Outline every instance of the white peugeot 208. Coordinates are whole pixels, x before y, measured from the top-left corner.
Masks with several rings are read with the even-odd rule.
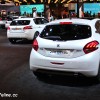
[[[45,26],[48,22],[48,20],[43,17],[38,17],[34,18],[24,18],[14,19],[11,23],[9,27],[7,29],[7,37],[9,41],[13,44],[17,43],[19,40],[33,40],[36,34],[42,31]]]
[[[98,19],[94,19],[90,20],[86,19],[80,19],[76,18],[69,19],[61,19],[53,21],[47,24],[43,30],[39,35],[33,42],[33,45],[32,50],[30,56],[30,68],[36,76],[39,76],[41,72],[42,73],[52,72],[54,73],[59,72],[59,74],[62,73],[66,73],[64,74],[70,73],[74,75],[79,74],[83,75],[87,77],[95,77],[99,76],[99,72],[100,54],[100,38],[99,31],[98,31],[100,24],[99,26],[100,20]]]

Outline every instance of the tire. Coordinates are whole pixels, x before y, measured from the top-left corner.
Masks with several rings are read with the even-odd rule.
[[[96,83],[100,82],[100,66],[99,64],[98,72],[96,76],[89,78],[96,82],[98,82]]]
[[[17,39],[9,38],[9,40],[12,44],[16,44]]]
[[[96,80],[99,81],[100,81],[100,64],[99,66],[98,73],[96,77]]]
[[[43,80],[47,78],[47,75],[43,73],[38,73],[40,72],[33,71],[33,73],[36,77],[38,80]]]

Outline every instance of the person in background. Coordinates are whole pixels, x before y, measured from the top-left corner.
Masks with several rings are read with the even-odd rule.
[[[96,32],[100,34],[100,20],[99,20],[98,21],[97,20],[95,24]]]

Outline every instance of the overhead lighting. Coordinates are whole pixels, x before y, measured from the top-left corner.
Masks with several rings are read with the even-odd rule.
[[[67,0],[62,0],[61,3],[65,2]]]
[[[27,2],[27,0],[24,0],[22,1]]]
[[[33,0],[31,0],[35,3],[37,1]]]
[[[70,0],[66,3],[69,3],[74,0]]]
[[[51,0],[48,0],[48,4],[49,4]]]
[[[14,0],[14,2],[19,2],[19,0]]]
[[[40,0],[42,4],[43,1],[44,0]]]
[[[59,0],[55,0],[54,4],[55,3],[59,2],[57,1]]]
[[[23,3],[19,1],[18,3],[22,4],[20,3]]]

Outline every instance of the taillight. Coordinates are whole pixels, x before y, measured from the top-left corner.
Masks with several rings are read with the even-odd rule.
[[[32,26],[25,26],[23,29],[25,30],[30,29],[32,29]]]
[[[33,46],[34,50],[36,50],[37,52],[38,48],[38,43],[36,39],[33,41]]]
[[[83,50],[85,53],[86,54],[87,54],[94,51],[98,49],[98,46],[99,42],[95,40],[95,41],[90,42],[84,46]]]
[[[8,27],[7,30],[10,30],[10,27]]]

